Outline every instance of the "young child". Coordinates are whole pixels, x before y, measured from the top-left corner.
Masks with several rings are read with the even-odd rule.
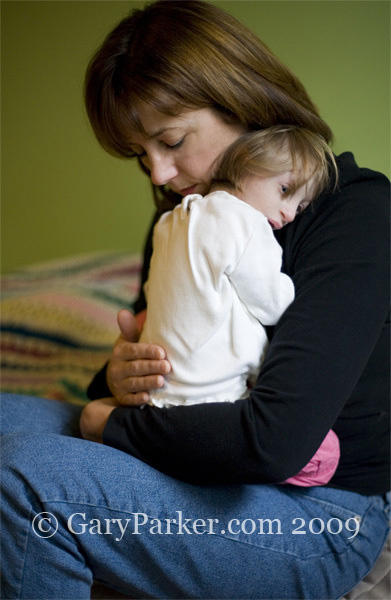
[[[197,194],[186,196],[174,210],[163,214],[154,229],[152,261],[145,291],[147,302],[147,316],[139,341],[161,345],[166,351],[173,370],[165,378],[164,386],[151,392],[151,403],[158,408],[209,402],[231,402],[248,397],[248,381],[255,382],[268,344],[265,326],[275,325],[294,298],[293,281],[281,271],[282,251],[272,232],[295,219],[329,183],[330,168],[336,168],[332,152],[320,137],[306,130],[291,126],[278,126],[242,135],[224,154],[217,169],[210,193],[204,197]],[[312,461],[292,483],[299,485],[320,485],[329,480],[337,467],[339,456],[339,444],[336,436],[331,430]]]

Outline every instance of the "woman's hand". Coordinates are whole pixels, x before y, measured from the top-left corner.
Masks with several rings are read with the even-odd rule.
[[[166,359],[165,351],[159,346],[142,343],[138,343],[139,333],[135,316],[129,310],[121,310],[118,315],[118,323],[121,333],[114,346],[112,356],[108,364],[106,377],[108,386],[114,397],[120,404],[138,406],[146,403],[149,399],[148,390],[159,388],[164,384],[164,376],[170,372],[171,366]]]
[[[91,402],[86,405],[81,414],[79,426],[84,439],[95,442],[102,443],[102,437],[104,428],[111,413],[120,404],[113,398],[103,398]]]

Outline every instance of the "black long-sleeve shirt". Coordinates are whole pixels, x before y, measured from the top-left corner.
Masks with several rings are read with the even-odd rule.
[[[337,159],[340,175],[337,191],[323,193],[304,214],[275,234],[283,249],[284,261],[283,270],[294,279],[296,298],[270,334],[270,345],[256,385],[247,400],[166,409],[118,407],[111,414],[103,433],[104,443],[124,451],[174,477],[198,484],[243,483],[278,483],[299,472],[315,453],[329,429],[333,428],[340,440],[341,458],[336,474],[328,485],[365,494],[378,494],[389,490],[389,374],[389,182],[383,175],[357,166],[352,155],[346,152]],[[92,398],[108,395],[104,369],[91,384],[88,395]],[[151,250],[150,241],[147,245],[144,274],[146,278]],[[143,308],[142,295],[137,308]]]

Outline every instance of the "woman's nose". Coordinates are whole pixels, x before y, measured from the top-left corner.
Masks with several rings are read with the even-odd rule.
[[[174,179],[178,174],[178,170],[175,164],[170,157],[164,156],[159,156],[149,160],[149,164],[145,165],[150,169],[150,174],[151,180],[154,185],[160,186],[165,185]]]

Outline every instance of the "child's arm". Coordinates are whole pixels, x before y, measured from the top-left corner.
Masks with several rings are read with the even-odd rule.
[[[264,325],[275,325],[283,313],[294,299],[294,286],[292,280],[285,274],[281,272],[282,256],[282,249],[274,237],[273,232],[265,217],[260,214],[256,224],[242,256],[232,272],[227,273],[238,295],[250,312]]]

